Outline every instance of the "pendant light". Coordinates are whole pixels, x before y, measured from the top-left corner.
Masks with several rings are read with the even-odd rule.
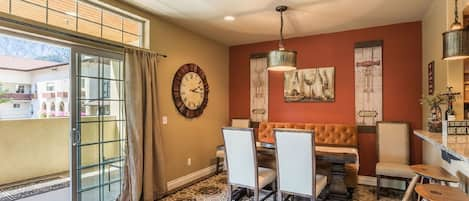
[[[276,11],[281,13],[280,14],[281,20],[280,35],[279,48],[280,49],[271,51],[268,54],[268,65],[267,69],[273,71],[284,71],[295,70],[296,68],[296,59],[297,53],[296,51],[292,51],[286,50],[285,49],[283,45],[283,12],[284,12],[289,8],[286,6],[281,5],[276,7]]]
[[[454,11],[455,18],[454,23],[450,27],[450,31],[443,33],[443,60],[457,60],[469,58],[469,27],[464,28],[462,24],[458,20],[458,0],[455,0],[455,13]]]

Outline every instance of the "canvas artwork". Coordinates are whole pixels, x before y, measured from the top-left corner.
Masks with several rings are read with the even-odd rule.
[[[321,67],[319,68],[314,68],[297,70],[289,71],[284,73],[284,98],[286,102],[331,102],[335,101],[335,67]]]
[[[260,58],[252,58],[250,61],[250,115],[251,121],[255,122],[268,121],[268,79],[267,62],[267,58],[262,57]]]
[[[383,87],[382,80],[382,41],[371,41],[369,42],[356,43],[355,48],[355,116],[357,125],[368,126],[375,126],[377,121],[381,121],[383,116],[382,111],[382,91]]]

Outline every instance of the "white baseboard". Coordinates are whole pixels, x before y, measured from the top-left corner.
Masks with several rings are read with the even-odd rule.
[[[215,173],[216,169],[216,165],[213,165],[208,167],[194,172],[189,174],[175,179],[168,182],[167,185],[168,191],[170,191],[182,186],[183,186],[197,180],[198,179],[208,176],[211,174]]]
[[[396,180],[382,179],[381,182],[381,186],[387,188],[391,188],[396,189],[405,190],[405,182],[403,181]],[[358,179],[358,184],[372,186],[376,186],[377,181],[376,177],[366,176],[359,176]]]

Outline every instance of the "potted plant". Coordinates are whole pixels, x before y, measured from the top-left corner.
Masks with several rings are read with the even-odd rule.
[[[445,104],[447,100],[446,99],[443,95],[435,95],[433,96],[424,96],[420,101],[421,104],[427,104],[430,108],[431,116],[428,121],[428,130],[431,132],[441,132],[442,126],[442,112],[440,106],[441,104]]]

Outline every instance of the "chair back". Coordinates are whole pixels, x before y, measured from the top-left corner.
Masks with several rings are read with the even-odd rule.
[[[238,128],[249,128],[250,126],[250,120],[248,119],[232,119],[231,123],[231,127]]]
[[[409,131],[410,127],[408,123],[402,122],[377,122],[377,139],[378,161],[381,162],[390,163],[409,164],[409,154],[410,146]]]
[[[316,193],[315,191],[316,179],[314,136],[313,131],[303,130],[279,129],[274,129],[274,134],[276,145],[277,171],[278,185],[278,190],[280,191],[315,197]]]
[[[254,134],[253,129],[249,128],[223,128],[222,131],[225,144],[225,149],[228,173],[228,180],[229,184],[241,186],[246,187],[257,187],[258,183],[257,162],[255,142]]]

